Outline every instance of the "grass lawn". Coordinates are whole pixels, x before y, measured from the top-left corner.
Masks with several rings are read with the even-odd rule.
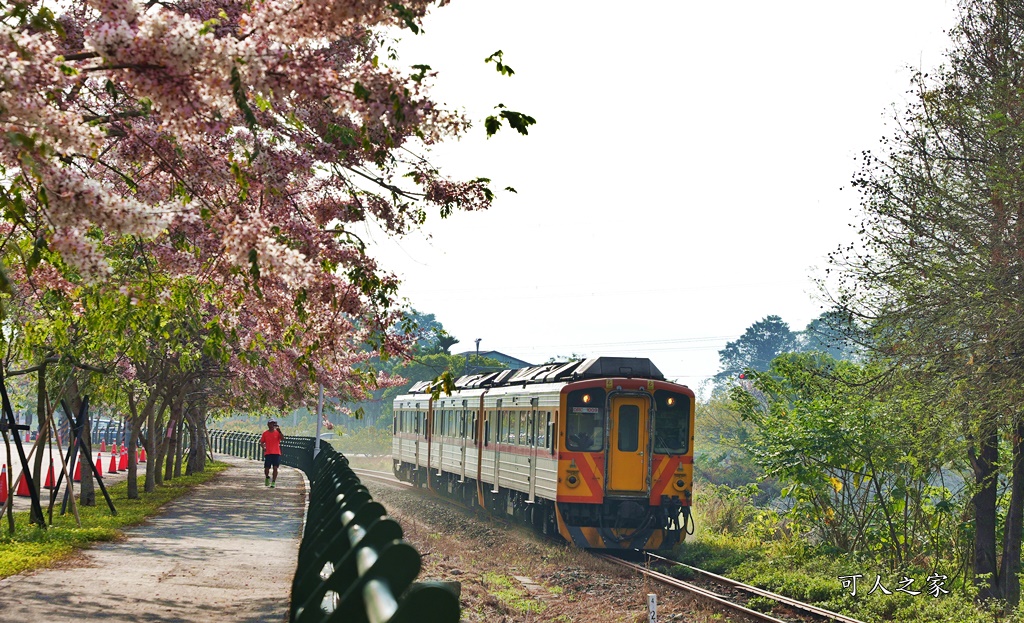
[[[140,499],[132,500],[127,499],[127,482],[121,482],[108,488],[118,515],[112,517],[102,494],[97,490],[97,505],[93,507],[79,507],[82,528],[78,528],[69,507],[67,516],[59,516],[60,499],[55,506],[52,525],[45,530],[29,524],[29,511],[14,512],[15,532],[10,535],[7,516],[0,519],[0,578],[30,570],[50,566],[79,550],[101,541],[111,541],[120,537],[122,528],[140,524],[150,517],[158,514],[163,505],[183,495],[196,486],[210,480],[217,474],[227,468],[226,463],[208,461],[206,471],[188,476],[183,476],[166,482],[151,493],[144,493],[145,474],[139,476]],[[43,510],[46,515],[48,496],[43,496]]]

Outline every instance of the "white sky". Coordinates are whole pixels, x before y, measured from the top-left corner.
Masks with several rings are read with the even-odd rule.
[[[495,189],[514,185],[519,194],[501,193],[490,211],[458,214],[442,222],[435,213],[421,232],[395,242],[371,233],[380,262],[405,280],[401,292],[417,310],[433,314],[459,342],[452,352],[474,349],[473,339],[482,337],[481,350],[497,350],[538,364],[557,354],[649,356],[667,376],[694,387],[718,370],[717,351],[762,317],[776,313],[798,331],[821,312],[811,279],[824,269],[826,253],[853,239],[857,196],[848,186],[861,150],[877,147],[894,104],[901,109],[912,67],[931,68],[941,62],[956,9],[950,0],[865,0],[855,3],[786,0],[720,3],[685,0],[636,3],[457,0],[427,17],[423,36],[404,35],[399,58],[406,66],[425,62],[440,72],[432,90],[437,100],[462,108],[478,123],[464,140],[436,148],[430,160],[455,178],[490,177]],[[527,138],[507,128],[485,141],[482,121],[499,102],[538,119]],[[516,75],[506,79],[482,60],[499,48]]]

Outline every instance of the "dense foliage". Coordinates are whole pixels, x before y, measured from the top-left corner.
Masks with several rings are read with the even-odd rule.
[[[59,14],[38,0],[0,4],[0,281],[2,375],[32,374],[42,445],[62,398],[75,413],[88,393],[96,406],[128,415],[131,496],[137,495],[135,449],[140,442],[155,459],[146,463],[148,490],[170,476],[181,438],[192,439],[186,470],[202,469],[206,417],[219,410],[307,404],[320,384],[334,397],[355,401],[401,382],[372,364],[406,355],[413,341],[395,296],[398,281],[374,262],[358,232],[368,225],[398,237],[416,229],[429,215],[486,208],[494,198],[486,179],[450,180],[427,160],[433,143],[465,133],[469,120],[429,98],[430,67],[402,65],[390,45],[398,29],[415,33],[431,2],[273,0],[265,2],[187,0],[143,3],[132,0],[76,0],[61,4]],[[484,124],[490,135],[506,124],[525,135],[534,119],[504,107]],[[513,75],[499,51],[487,59],[503,75]],[[92,483],[86,475],[82,503],[93,503]]]

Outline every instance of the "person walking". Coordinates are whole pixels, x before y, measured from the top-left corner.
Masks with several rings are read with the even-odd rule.
[[[259,443],[264,452],[265,486],[272,488],[276,488],[276,481],[281,458],[281,441],[285,438],[275,419],[268,420],[268,430],[263,432]],[[271,468],[273,468],[273,473],[271,478]]]

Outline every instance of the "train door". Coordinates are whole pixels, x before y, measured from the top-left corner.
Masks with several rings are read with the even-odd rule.
[[[646,490],[646,479],[647,473],[645,452],[647,447],[649,403],[647,397],[635,396],[612,397],[611,404],[611,433],[609,437],[608,460],[609,477],[608,482],[608,491],[623,492],[637,492]]]
[[[465,482],[466,472],[466,451],[469,427],[469,413],[466,408],[468,400],[462,400],[462,408],[458,413],[458,431],[460,443],[460,464],[461,478],[459,482]]]
[[[527,446],[529,454],[528,458],[529,466],[529,485],[528,489],[529,493],[528,502],[533,503],[535,499],[536,487],[536,474],[537,468],[538,446],[537,442],[538,438],[537,424],[538,416],[537,408],[538,398],[531,398],[531,409],[527,413]]]
[[[495,418],[496,416],[494,431],[495,435],[494,452],[494,479],[492,493],[499,493],[500,489],[500,476],[501,450],[500,445],[504,441],[503,436],[505,431],[507,416],[506,412],[501,410],[503,400],[499,399],[496,402]]]

